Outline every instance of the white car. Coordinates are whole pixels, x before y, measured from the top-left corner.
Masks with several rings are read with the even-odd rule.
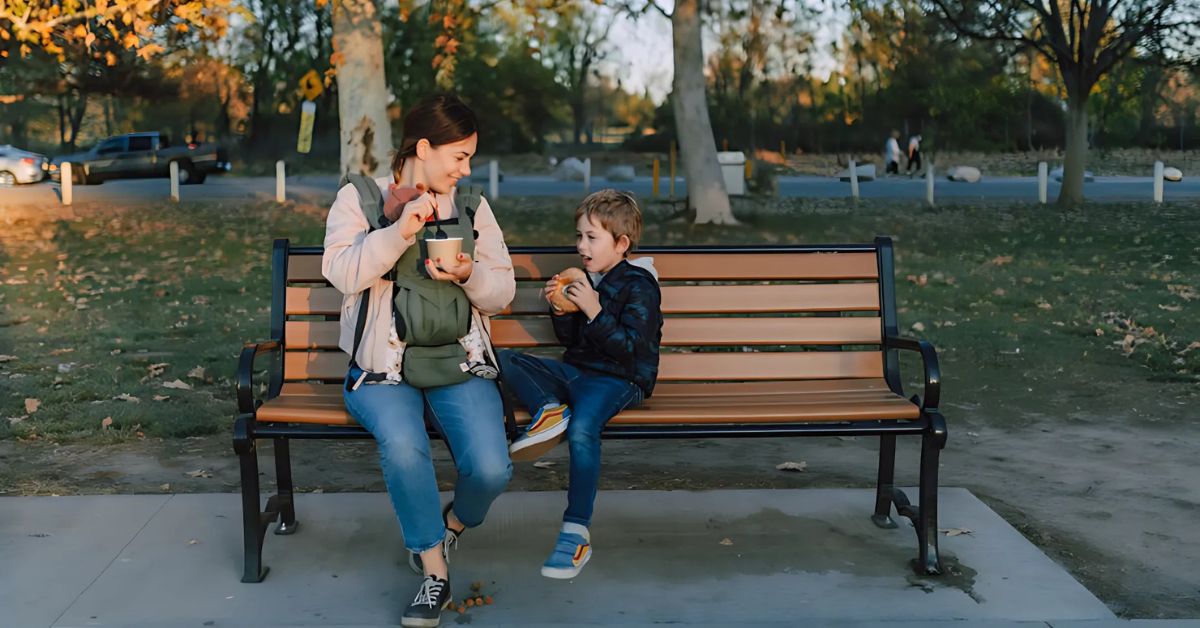
[[[42,155],[18,149],[10,145],[0,145],[0,187],[10,187],[17,184],[36,183],[48,177],[48,159]]]

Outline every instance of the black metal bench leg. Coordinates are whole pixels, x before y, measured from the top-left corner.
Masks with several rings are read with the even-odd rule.
[[[940,452],[946,441],[946,428],[944,418],[934,413],[931,417],[932,429],[922,436],[921,469],[918,520],[917,530],[919,546],[918,569],[928,575],[938,575],[942,573],[942,565],[940,559],[938,545],[938,481]]]
[[[896,438],[894,434],[880,436],[880,444],[876,502],[872,520],[879,528],[897,528],[897,523],[890,517],[893,500]]]
[[[277,437],[274,441],[274,451],[277,477],[278,497],[278,503],[280,515],[280,521],[275,531],[276,535],[290,535],[296,532],[299,524],[296,520],[293,484],[290,460],[290,444],[288,439]]]
[[[234,422],[234,451],[238,454],[240,467],[244,544],[244,573],[241,581],[245,583],[257,583],[264,579],[270,569],[262,565],[262,550],[266,527],[276,516],[271,510],[273,500],[268,501],[268,512],[260,512],[260,489],[258,477],[259,472],[255,442],[250,433],[249,420],[240,417]]]

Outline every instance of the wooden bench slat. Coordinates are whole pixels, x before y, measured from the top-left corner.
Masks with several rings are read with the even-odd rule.
[[[881,336],[881,320],[873,317],[822,318],[812,317],[786,318],[667,318],[664,323],[662,346],[804,345],[856,345],[879,344]],[[559,345],[548,316],[534,319],[500,319],[492,321],[492,341],[496,348],[550,346]],[[336,321],[287,321],[285,328],[285,346],[290,350],[336,349],[341,325]]]
[[[874,253],[653,253],[648,253],[631,257],[651,257],[661,281],[745,280],[803,280],[878,279],[877,259]],[[512,259],[517,280],[545,280],[566,268],[581,265],[577,254],[542,254],[512,253]]]
[[[855,311],[879,311],[878,285],[874,283],[844,283],[840,284],[743,285],[705,286],[666,286],[662,288],[663,310],[666,314],[781,313]],[[339,315],[343,295],[333,287],[288,287],[286,291],[286,314],[291,315]],[[547,306],[541,295],[542,286],[519,282],[514,302],[505,313],[515,315],[546,314]]]
[[[754,398],[751,404],[742,396],[712,396],[703,404],[692,403],[694,399],[679,396],[653,397],[637,408],[622,412],[610,422],[615,425],[662,424],[768,423],[892,419],[916,419],[919,415],[919,408],[907,400],[891,392],[877,391],[870,395],[851,398],[817,391],[794,392],[782,397]],[[354,421],[345,410],[340,396],[318,397],[298,395],[284,395],[266,403],[258,412],[259,420],[264,421],[353,425]],[[529,423],[528,412],[517,411],[517,423]]]
[[[661,355],[659,381],[711,381],[715,380],[752,381],[856,378],[882,377],[882,357],[879,351],[837,351],[833,352],[759,352],[665,353]],[[326,381],[339,381],[345,378],[348,357],[341,351],[321,351],[301,352],[284,352],[284,376],[287,381],[319,380]]]
[[[322,283],[326,282],[321,269],[322,255],[290,255],[288,259],[288,267],[287,278],[289,282],[304,283]]]
[[[872,253],[715,253],[646,253],[644,257],[651,257],[662,281],[746,280],[811,280],[878,279],[877,257]],[[545,280],[564,269],[581,264],[577,254],[542,254],[512,253],[515,277],[519,280]],[[325,283],[321,268],[321,257],[316,255],[291,255],[288,264],[288,281],[299,283]],[[644,255],[633,254],[634,259]]]
[[[801,393],[817,393],[834,395],[858,393],[864,395],[891,392],[884,379],[837,379],[824,380],[703,383],[673,382],[662,382],[657,384],[652,399],[674,397],[691,399],[714,397],[729,398],[785,396]],[[342,399],[343,385],[306,382],[290,382],[283,384],[281,394],[287,396],[332,397]]]

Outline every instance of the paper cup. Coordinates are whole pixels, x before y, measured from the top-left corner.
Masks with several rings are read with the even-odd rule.
[[[462,238],[456,237],[440,238],[442,239],[428,238],[425,239],[428,257],[436,263],[439,258],[443,260],[443,264],[449,263],[462,251]]]

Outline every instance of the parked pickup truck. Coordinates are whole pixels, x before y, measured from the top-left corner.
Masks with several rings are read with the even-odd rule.
[[[171,162],[178,162],[178,180],[183,184],[202,184],[209,173],[229,172],[231,167],[224,150],[214,144],[191,144],[171,146],[166,136],[158,133],[133,133],[106,138],[87,152],[55,157],[50,166],[51,179],[60,180],[61,163],[72,163],[72,181],[77,184],[101,183],[105,180],[123,178],[148,178],[169,177]]]

